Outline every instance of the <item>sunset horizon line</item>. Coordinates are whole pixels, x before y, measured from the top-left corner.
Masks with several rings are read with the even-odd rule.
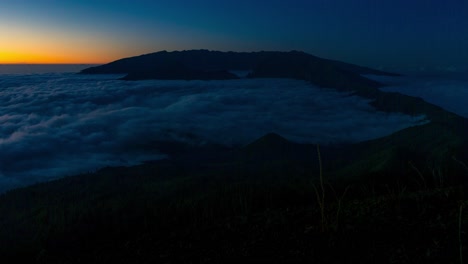
[[[34,62],[30,63],[26,62],[17,62],[19,63],[11,62],[0,62],[0,65],[99,65],[104,64],[109,62],[93,63],[80,63],[82,62],[74,63],[57,63],[43,62],[45,63],[38,62]]]

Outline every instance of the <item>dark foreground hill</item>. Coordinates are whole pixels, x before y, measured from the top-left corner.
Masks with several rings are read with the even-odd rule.
[[[21,262],[30,263],[264,263],[294,263],[308,261],[319,263],[459,263],[460,256],[468,254],[468,237],[467,186],[459,178],[468,176],[462,165],[455,162],[449,166],[454,170],[447,171],[444,164],[434,164],[435,174],[430,173],[432,168],[416,159],[409,165],[397,166],[388,171],[384,168],[375,174],[367,174],[367,178],[348,179],[333,176],[337,169],[349,166],[358,166],[354,154],[363,152],[352,145],[347,146],[321,147],[293,143],[275,134],[269,134],[240,149],[211,148],[194,146],[178,147],[169,160],[156,161],[132,167],[105,168],[93,173],[79,175],[8,192],[0,197],[0,255],[5,263]],[[375,161],[360,166],[379,167]],[[199,159],[193,163],[193,152]],[[394,173],[385,177],[379,173]],[[410,161],[417,156],[408,156]]]

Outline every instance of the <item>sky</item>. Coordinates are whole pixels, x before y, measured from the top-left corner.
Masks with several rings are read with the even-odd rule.
[[[204,0],[118,0],[0,0],[0,63],[105,63],[121,58],[163,50],[206,49],[227,51],[300,50],[322,57],[383,69],[435,69],[453,71],[468,68],[468,0],[315,0],[238,0],[234,1]]]

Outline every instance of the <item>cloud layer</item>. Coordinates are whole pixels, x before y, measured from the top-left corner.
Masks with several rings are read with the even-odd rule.
[[[166,155],[151,148],[151,142],[158,140],[176,140],[198,144],[204,144],[212,142],[228,145],[244,145],[269,132],[276,132],[293,141],[320,144],[361,141],[381,137],[409,126],[420,124],[424,117],[415,117],[377,112],[369,105],[369,101],[358,97],[312,86],[302,81],[279,79],[239,80],[231,81],[150,81],[128,82],[114,80],[117,76],[85,76],[70,74],[41,74],[37,75],[0,75],[0,192],[13,187],[96,169],[104,166],[136,164],[145,160],[158,159]]]
[[[421,98],[428,102],[439,106],[458,115],[468,118],[468,108],[466,104],[468,101],[468,76],[466,73],[462,75],[455,74],[451,74],[431,76],[406,76],[398,77],[366,76],[382,82],[389,85],[380,89],[383,91],[390,92],[398,92],[404,94]]]

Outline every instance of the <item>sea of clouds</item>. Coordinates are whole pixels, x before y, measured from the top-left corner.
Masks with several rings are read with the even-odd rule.
[[[448,111],[450,111],[466,118],[468,118],[468,72],[466,73],[452,74],[418,75],[420,76],[409,75],[405,75],[397,77],[389,77],[366,75],[366,77],[379,81],[388,85],[380,89],[383,91],[390,92],[398,92],[404,94],[421,98],[428,102],[439,106]]]
[[[395,113],[378,112],[369,105],[370,101],[359,97],[329,89],[315,87],[303,81],[282,79],[268,79],[220,81],[142,81],[132,82],[116,80],[119,76],[112,75],[94,76],[61,73],[56,74],[0,75],[0,192],[16,187],[78,173],[90,171],[106,166],[138,164],[143,161],[163,158],[167,156],[150,146],[152,141],[173,140],[197,144],[219,143],[231,146],[241,146],[249,143],[269,132],[275,132],[292,141],[321,144],[363,141],[384,136],[407,127],[427,122],[424,116],[413,117]]]

